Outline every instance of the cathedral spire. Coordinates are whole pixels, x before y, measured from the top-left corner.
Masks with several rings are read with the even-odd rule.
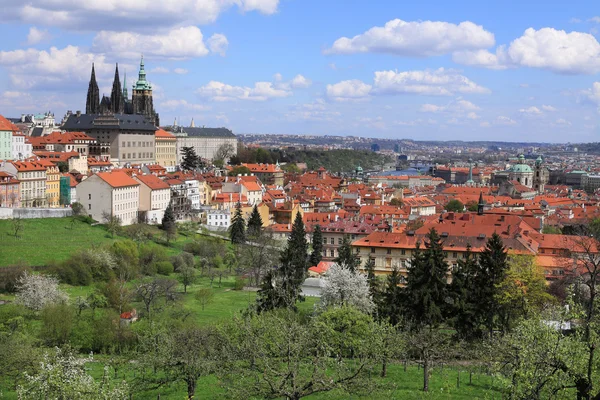
[[[100,103],[99,90],[95,74],[95,68],[93,63],[92,65],[91,76],[89,84],[86,102],[86,114],[96,114],[100,112]]]
[[[485,203],[483,199],[483,195],[481,191],[480,190],[480,194],[478,203],[477,214],[479,215],[483,215],[484,211]]]
[[[121,87],[120,78],[118,68],[118,62],[116,66],[111,95],[111,111],[116,114],[122,114],[124,111],[124,104],[123,93]]]
[[[123,89],[123,95],[124,101],[127,101],[128,99],[128,93],[126,79],[126,71],[124,72]]]

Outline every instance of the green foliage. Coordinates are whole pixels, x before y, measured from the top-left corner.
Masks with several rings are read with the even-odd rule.
[[[398,326],[402,318],[403,312],[404,295],[402,287],[400,286],[402,282],[402,277],[397,267],[394,267],[391,273],[387,276],[385,288],[381,295],[381,300],[378,304],[378,315],[382,320],[387,321],[393,326]]]
[[[560,227],[556,226],[549,225],[545,225],[542,230],[542,233],[547,234],[562,234]]]
[[[212,288],[200,288],[195,294],[195,299],[201,304],[202,310],[203,312],[204,310],[206,305],[210,304],[213,300],[214,296],[214,293]]]
[[[393,206],[402,207],[403,207],[404,203],[402,199],[394,197],[395,198],[392,198],[389,204]]]
[[[341,266],[347,268],[352,271],[357,271],[360,264],[360,260],[357,255],[353,251],[349,237],[344,237],[342,244],[338,249],[338,257],[334,258],[334,262]]]
[[[228,176],[248,175],[252,174],[252,171],[248,168],[244,166],[236,166],[229,171]]]
[[[180,165],[181,169],[185,171],[193,171],[199,168],[201,163],[200,159],[196,153],[193,147],[182,147],[181,151],[182,155],[182,161]]]
[[[177,227],[176,223],[175,218],[171,204],[169,204],[165,211],[161,224],[162,228],[165,232],[167,242],[168,245],[172,239],[176,236],[177,232]]]
[[[81,203],[77,202],[75,202],[71,204],[71,208],[73,213],[73,216],[81,216],[86,214],[85,208],[84,207]]]
[[[229,233],[232,244],[241,244],[245,243],[246,239],[246,223],[242,214],[241,205],[238,201],[236,206],[236,210],[231,224],[229,228]]]
[[[505,279],[508,267],[507,256],[507,250],[504,246],[501,238],[496,232],[488,239],[485,250],[479,254],[479,270],[475,277],[474,286],[477,290],[477,302],[478,306],[477,311],[478,316],[484,321],[488,331],[491,335],[496,325],[497,320],[501,310],[498,301],[499,284]]]
[[[453,269],[452,281],[449,287],[449,295],[452,301],[448,311],[451,319],[459,337],[466,339],[473,339],[481,336],[481,325],[483,321],[477,311],[479,304],[479,295],[476,280],[479,269],[477,259],[471,252],[471,248],[469,245],[463,259],[458,260],[457,267]]]
[[[441,240],[436,230],[432,228],[425,239],[425,250],[423,251],[418,248],[413,252],[410,268],[408,269],[405,300],[406,304],[405,309],[412,322],[418,326],[438,326],[444,319],[444,307],[447,295],[447,277],[448,265],[446,261]]]
[[[258,236],[262,231],[263,226],[263,222],[257,207],[257,205],[254,205],[247,224],[247,230],[248,236],[253,237]]]
[[[452,199],[447,203],[445,207],[446,211],[451,212],[463,212],[464,208],[464,204],[459,200],[455,199]]]
[[[311,239],[312,245],[312,251],[310,257],[310,262],[311,266],[316,266],[322,260],[323,246],[323,238],[321,229],[320,225],[317,224],[314,228]]]
[[[172,263],[168,261],[161,261],[156,263],[156,267],[157,273],[163,275],[167,276],[173,273],[174,272],[174,268]]]
[[[59,303],[55,304],[50,304],[42,309],[41,314],[42,327],[40,333],[40,338],[48,346],[60,346],[66,344],[68,341],[72,330],[75,313],[74,309],[69,305],[65,303]]]

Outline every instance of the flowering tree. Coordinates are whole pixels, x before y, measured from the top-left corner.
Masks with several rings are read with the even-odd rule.
[[[367,276],[358,272],[337,264],[333,264],[327,272],[326,278],[321,293],[321,300],[320,305],[323,309],[332,306],[339,306],[343,305],[353,307],[365,313],[370,313],[375,308],[370,294]]]
[[[29,375],[25,373],[25,382],[17,388],[18,399],[81,399],[98,400],[105,399],[124,400],[128,398],[128,389],[124,382],[113,387],[110,383],[108,371],[105,367],[103,380],[97,382],[86,372],[85,364],[94,361],[92,356],[81,358],[71,351],[56,348],[53,354],[45,354],[41,363],[39,373],[35,375]]]
[[[68,300],[67,294],[60,290],[58,279],[52,276],[41,275],[24,272],[17,282],[16,287],[17,291],[16,302],[23,305],[28,308],[38,311],[48,304],[54,304]]]

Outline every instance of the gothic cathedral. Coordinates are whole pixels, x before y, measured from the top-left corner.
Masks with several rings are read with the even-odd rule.
[[[159,126],[159,116],[156,112],[153,106],[152,85],[146,79],[143,57],[142,57],[139,70],[138,79],[132,88],[132,96],[131,101],[128,97],[128,93],[125,75],[122,87],[117,63],[110,97],[104,95],[100,98],[98,85],[96,80],[94,64],[92,64],[91,78],[89,83],[86,104],[86,114],[140,114],[153,121],[156,126]]]

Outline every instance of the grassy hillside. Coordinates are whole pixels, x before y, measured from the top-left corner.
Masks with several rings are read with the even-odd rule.
[[[15,238],[11,220],[0,220],[0,267],[23,262],[32,266],[41,266],[52,260],[61,261],[66,259],[74,252],[80,249],[90,248],[94,245],[100,245],[114,241],[102,226],[93,226],[73,218],[49,218],[45,219],[23,219],[23,229],[19,234],[20,238]]]

